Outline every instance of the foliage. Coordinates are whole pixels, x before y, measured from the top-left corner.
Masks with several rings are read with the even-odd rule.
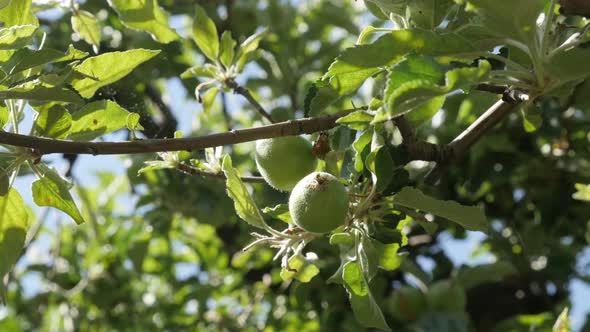
[[[330,0],[299,2],[277,0],[206,2],[160,0],[136,1],[0,1],[0,262],[1,330],[171,330],[355,331],[372,328],[401,331],[571,331],[567,308],[570,281],[590,279],[576,264],[590,239],[590,188],[590,137],[588,132],[590,73],[590,23],[571,1],[562,7],[554,0],[389,0]],[[254,158],[254,143],[222,147],[237,137],[242,142],[310,133],[314,155],[322,159],[314,170],[331,173],[346,188],[350,203],[345,218],[328,234],[311,233],[297,227],[287,204],[289,194],[276,191],[261,179]],[[74,166],[70,148],[90,155],[102,154],[91,141],[113,139],[113,133],[127,133],[131,145],[117,145],[130,166],[126,177],[99,172],[97,186],[86,186],[55,169],[46,154],[61,153]],[[178,115],[167,95],[173,82],[190,92],[203,107],[189,133],[178,133]],[[471,255],[492,257],[494,261],[476,266],[453,266],[454,253],[442,250],[444,236],[471,240],[477,231],[485,237]],[[60,210],[60,222],[49,224],[45,208],[32,210],[13,186],[16,178],[31,176],[32,203]],[[398,290],[410,289],[428,299],[425,309],[400,318]],[[189,140],[207,146],[190,151],[170,147]],[[158,155],[132,155],[149,146],[161,146]],[[38,281],[32,295],[25,291],[32,276]],[[50,248],[41,255],[30,254],[37,245]],[[244,98],[229,103],[231,91]],[[280,118],[284,123],[261,127]]]

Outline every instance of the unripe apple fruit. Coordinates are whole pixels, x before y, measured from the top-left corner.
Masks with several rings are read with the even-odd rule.
[[[318,233],[325,233],[333,230],[343,224],[348,211],[349,200],[347,191],[345,187],[338,179],[329,173],[321,172],[314,172],[301,179],[293,189],[289,199],[289,211],[294,223],[301,228],[309,232]]]
[[[404,286],[394,291],[389,307],[393,315],[397,320],[405,322],[414,321],[419,317],[421,313],[427,310],[427,304],[425,295],[419,289],[408,286]]]
[[[312,154],[312,148],[311,143],[299,136],[287,136],[260,140],[256,141],[256,151],[255,158],[258,169],[266,181],[273,187],[282,191],[289,191],[306,175],[314,171],[317,162],[315,158]]]
[[[427,299],[430,309],[437,312],[464,312],[466,305],[466,296],[465,291],[462,286],[458,284],[456,280],[443,280],[433,283],[429,288],[427,294]]]

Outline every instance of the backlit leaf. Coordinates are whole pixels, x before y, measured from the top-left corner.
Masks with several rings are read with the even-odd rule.
[[[113,101],[107,100],[102,100],[87,104],[79,110],[72,114],[72,124],[68,139],[80,141],[89,141],[108,133],[127,127],[128,117],[131,113],[124,109]]]
[[[219,54],[219,37],[215,23],[209,17],[203,7],[196,5],[196,13],[193,24],[193,38],[199,48],[203,53],[206,56],[212,61],[216,61]]]
[[[147,32],[157,41],[163,43],[169,43],[178,39],[179,37],[175,31],[169,25],[168,20],[168,15],[158,4],[157,0],[109,0],[109,4],[115,9],[122,21],[128,27]]]
[[[71,84],[83,97],[87,98],[92,97],[99,88],[117,81],[127,75],[138,66],[156,56],[160,51],[141,49],[136,49],[122,52],[111,52],[92,57],[85,60],[73,68],[77,72],[88,76],[81,79],[77,77],[72,80]]]
[[[72,15],[71,22],[72,27],[75,32],[85,41],[93,46],[95,52],[98,52],[101,36],[100,28],[98,22],[96,18],[92,13],[85,11],[77,11]]]
[[[19,257],[24,245],[27,232],[30,226],[29,216],[27,210],[20,194],[14,189],[10,189],[7,195],[0,196],[0,279],[3,279],[4,275],[10,271]],[[4,283],[0,283],[0,297],[2,296]]]
[[[234,205],[237,215],[251,225],[260,228],[265,228],[265,222],[259,210],[247,189],[241,180],[237,172],[232,166],[232,162],[230,157],[227,155],[223,158],[222,169],[227,179],[226,181],[227,195],[234,201]]]
[[[84,220],[69,191],[70,187],[70,183],[59,175],[54,169],[47,169],[41,178],[33,182],[32,187],[33,199],[38,206],[47,206],[54,207],[66,213],[72,217],[77,224],[82,224]]]

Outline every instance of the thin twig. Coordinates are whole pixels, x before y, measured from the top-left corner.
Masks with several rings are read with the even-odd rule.
[[[346,110],[332,115],[294,120],[252,128],[248,128],[202,136],[168,139],[151,139],[117,142],[86,142],[62,140],[17,134],[0,131],[0,144],[35,149],[41,155],[57,153],[88,154],[96,155],[129,154],[175,151],[189,151],[253,141],[260,139],[287,136],[295,136],[303,134],[310,134],[331,129],[337,126],[336,120],[353,112],[365,108],[361,108]]]
[[[243,87],[236,82],[232,79],[228,79],[225,81],[225,85],[230,88],[236,93],[241,95],[247,99],[251,105],[255,108],[258,113],[272,123],[274,122],[271,116],[264,108],[252,95],[249,90]]]
[[[226,94],[222,91],[221,92],[222,111],[224,118],[225,123],[228,131],[232,129],[232,123],[231,118],[228,111],[228,107],[226,98]]]
[[[169,106],[165,103],[161,95],[159,90],[152,84],[146,84],[145,91],[146,95],[155,105],[158,108],[164,119],[164,120],[159,126],[160,128],[155,137],[159,138],[162,137],[172,137],[177,128],[178,122]]]
[[[225,173],[215,173],[207,171],[185,164],[181,163],[177,165],[177,169],[183,173],[195,176],[199,176],[216,178],[221,179],[226,179]],[[244,182],[257,183],[266,183],[263,177],[251,176],[243,176],[239,178]]]

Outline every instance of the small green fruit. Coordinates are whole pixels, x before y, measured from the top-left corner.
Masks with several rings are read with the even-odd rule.
[[[314,172],[301,179],[293,189],[289,199],[289,211],[294,223],[301,228],[309,232],[318,233],[325,233],[333,230],[343,224],[348,210],[349,198],[345,187],[338,179],[329,173],[321,172]]]
[[[443,280],[434,283],[430,286],[427,295],[427,299],[430,309],[437,312],[464,312],[466,305],[466,295],[462,286],[455,281],[447,280]]]
[[[422,312],[426,311],[427,304],[425,295],[418,289],[408,286],[404,286],[394,291],[389,307],[393,315],[397,320],[405,322],[415,321],[419,317]]]
[[[317,162],[312,153],[312,147],[310,143],[302,137],[294,136],[287,136],[278,138],[258,140],[256,143],[256,153],[255,157],[258,169],[263,177],[273,187],[282,191],[290,191],[297,183],[301,179],[306,175],[314,171]]]

